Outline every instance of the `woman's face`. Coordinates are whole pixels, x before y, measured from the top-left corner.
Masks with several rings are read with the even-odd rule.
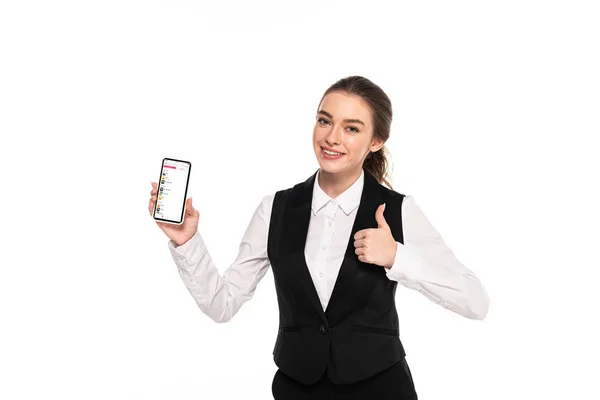
[[[373,140],[373,124],[370,110],[368,104],[358,96],[344,92],[332,92],[325,96],[319,108],[313,134],[313,145],[316,156],[321,169],[329,173],[347,172],[353,175],[362,169],[363,163],[370,151],[377,151],[383,146],[384,142],[378,139]],[[323,147],[344,154],[340,156],[330,156],[324,153]]]

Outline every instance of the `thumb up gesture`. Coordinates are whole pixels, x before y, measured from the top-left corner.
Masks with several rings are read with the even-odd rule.
[[[383,212],[385,208],[385,204],[381,204],[378,208],[375,215],[378,227],[361,230],[354,235],[354,240],[355,252],[358,256],[358,259],[363,262],[379,265],[387,268],[391,268],[395,260],[397,248],[397,243],[392,235],[391,230],[384,217]]]

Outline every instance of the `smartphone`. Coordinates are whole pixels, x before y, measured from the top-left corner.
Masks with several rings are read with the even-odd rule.
[[[158,221],[179,225],[183,223],[184,219],[186,198],[188,189],[191,167],[191,162],[170,158],[163,158],[162,163],[160,177],[158,182],[157,191],[157,197],[154,208],[153,214],[153,218]]]

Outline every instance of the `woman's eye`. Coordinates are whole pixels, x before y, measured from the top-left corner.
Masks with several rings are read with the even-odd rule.
[[[320,122],[318,123],[325,124],[329,122],[325,119],[323,118],[322,118],[321,117],[318,121]]]
[[[350,129],[354,131],[354,132],[358,132],[360,131],[356,128],[351,126],[347,128]]]

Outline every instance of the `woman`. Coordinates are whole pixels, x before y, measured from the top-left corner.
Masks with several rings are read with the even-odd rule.
[[[416,399],[417,395],[400,338],[395,298],[397,284],[416,290],[438,304],[468,318],[482,319],[487,315],[489,299],[477,276],[459,262],[410,196],[394,192],[386,179],[387,163],[384,144],[389,137],[392,118],[391,102],[382,89],[364,77],[354,76],[339,80],[325,92],[318,107],[312,145],[320,168],[306,181],[264,197],[257,208],[242,240],[236,261],[220,276],[198,231],[199,212],[192,207],[192,199],[187,199],[185,221],[179,226],[156,222],[170,240],[168,245],[183,280],[202,311],[219,323],[231,319],[245,302],[252,298],[257,285],[271,265],[277,292],[280,316],[279,331],[273,352],[278,370],[272,382],[272,392],[275,399]],[[149,208],[151,214],[156,200],[156,183],[152,182]]]

